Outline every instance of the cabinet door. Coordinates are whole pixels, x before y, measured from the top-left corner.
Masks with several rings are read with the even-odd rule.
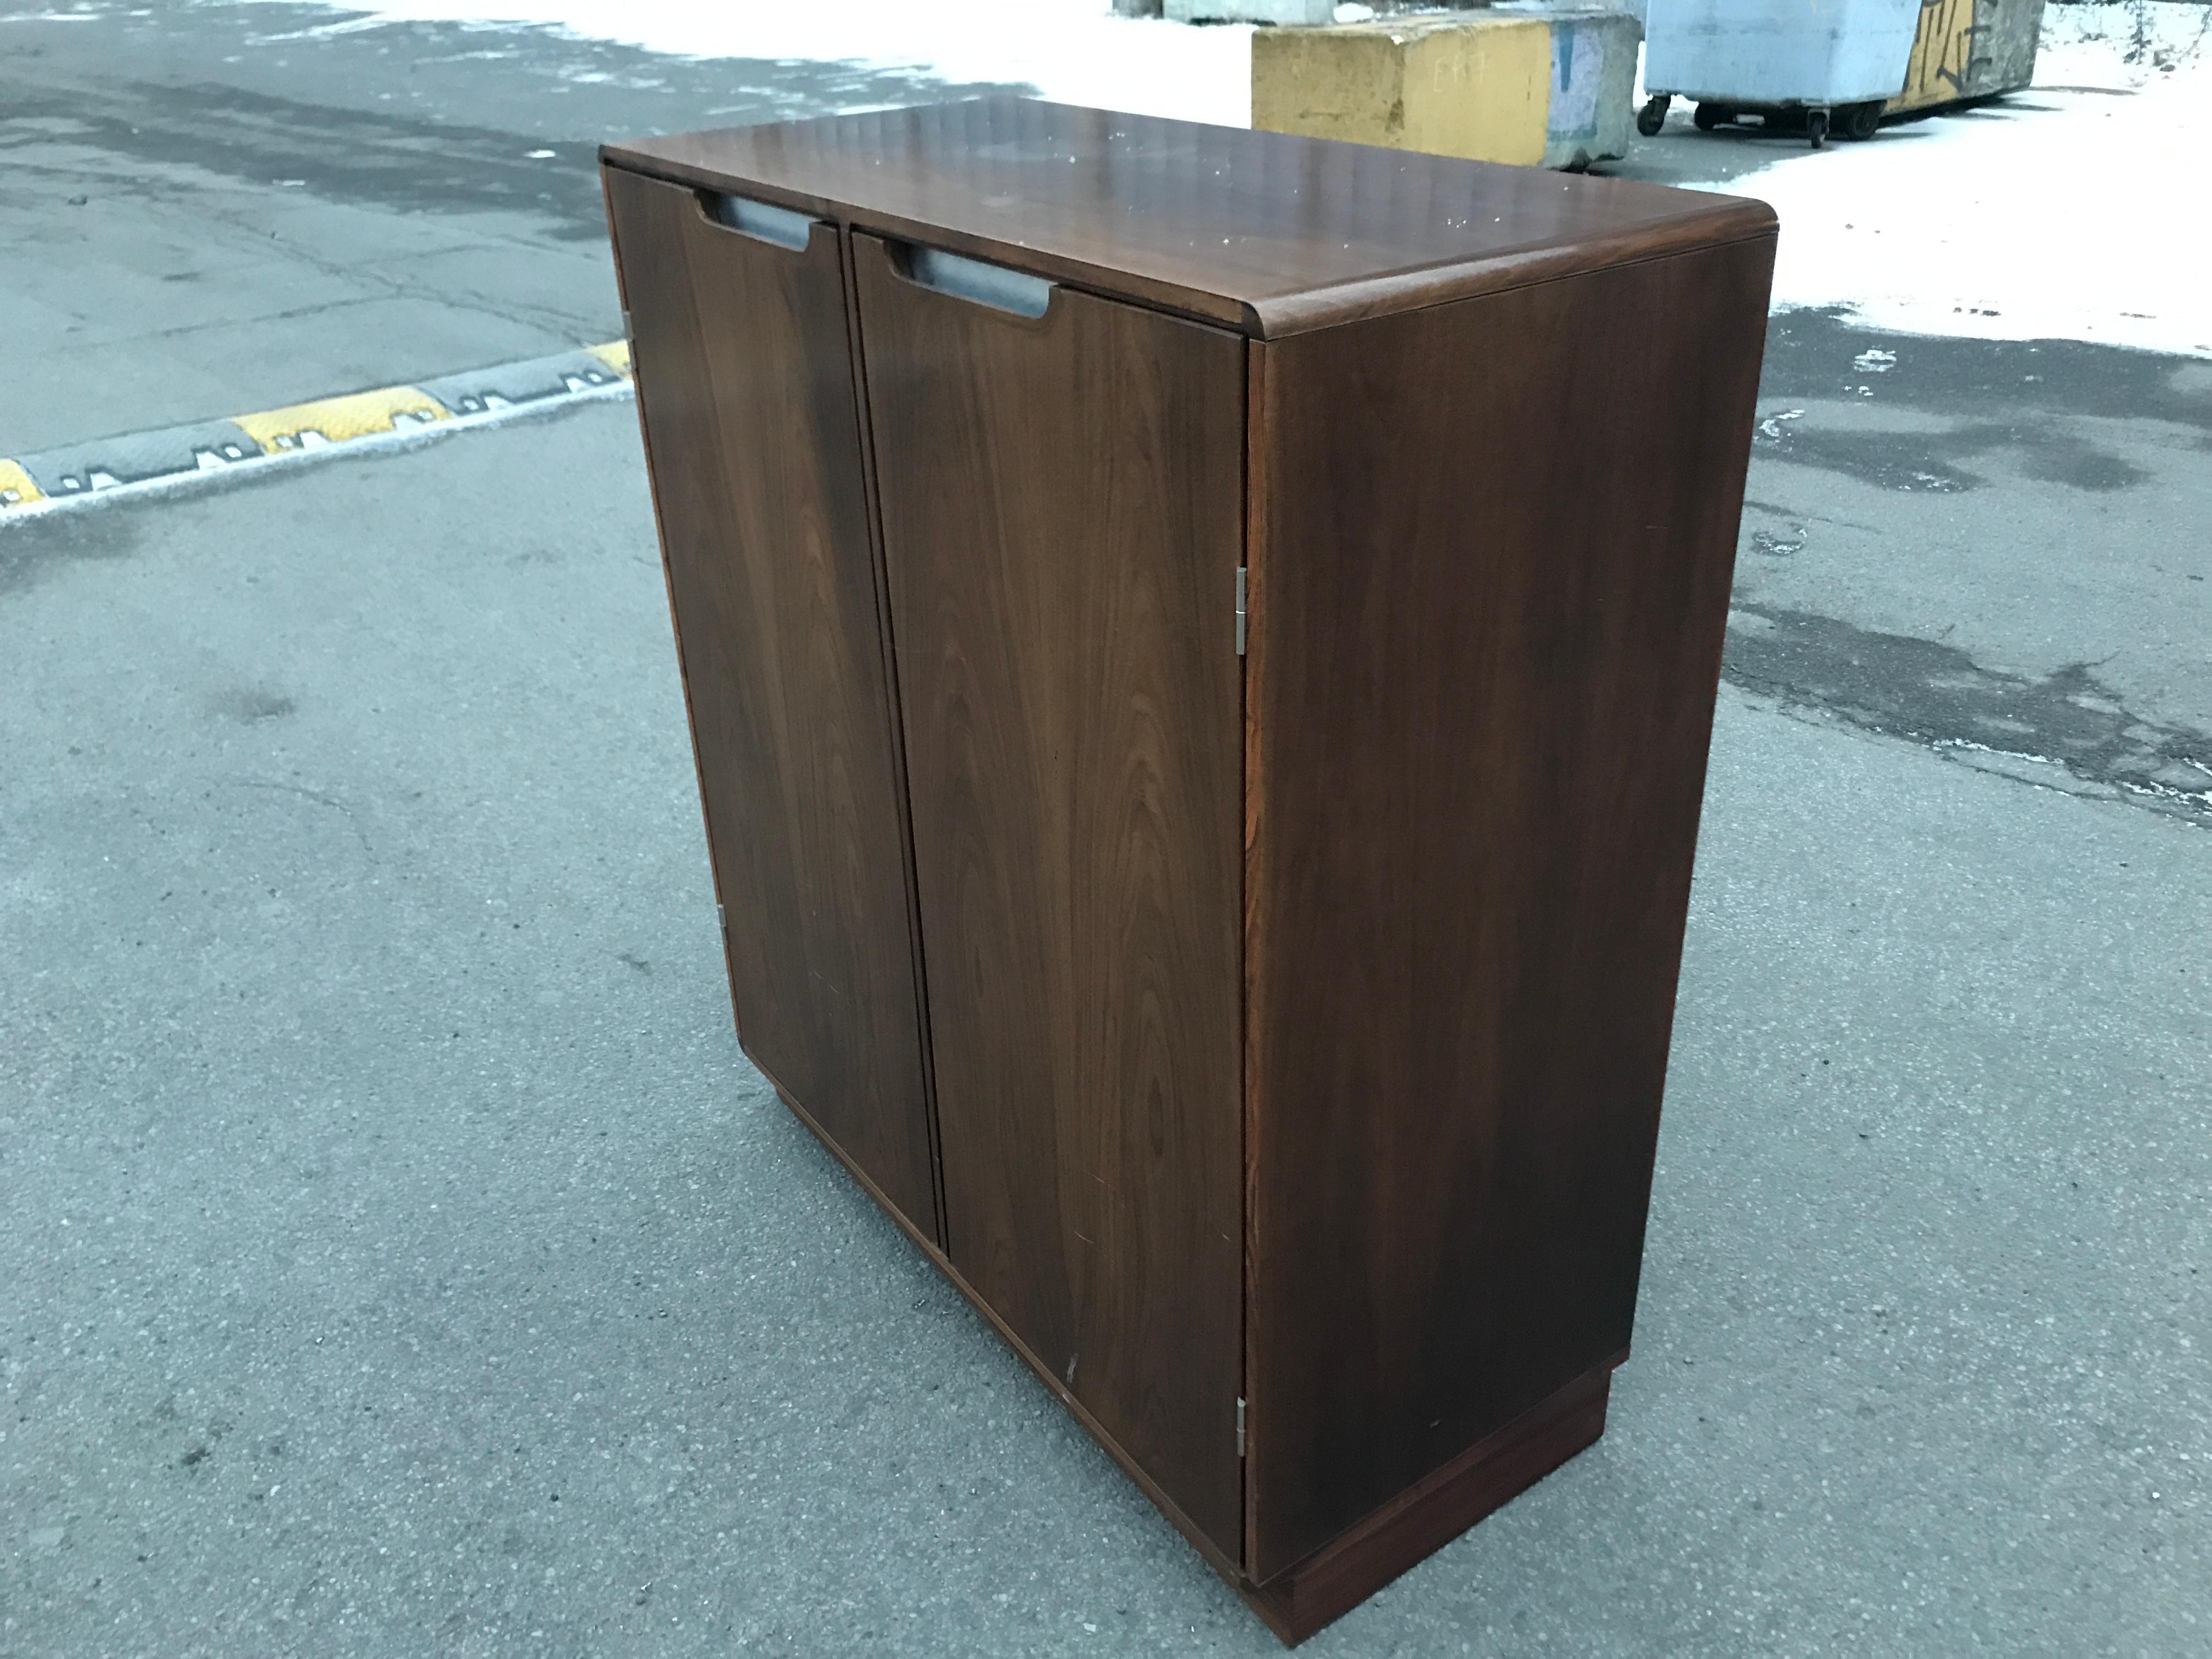
[[[934,1237],[937,1219],[895,725],[864,490],[859,421],[839,238],[832,225],[786,221],[757,234],[709,216],[710,200],[690,190],[609,168],[605,178],[636,360],[640,399],[741,1040],[753,1059],[915,1226]],[[787,230],[797,247],[766,240]]]
[[[1235,1559],[1241,1534],[1236,1414],[1241,1371],[1241,1002],[1242,670],[1233,618],[1243,536],[1243,343],[1237,337],[1060,288],[1022,284],[860,235],[854,261],[906,741],[950,1256],[965,1279],[1195,1529]]]

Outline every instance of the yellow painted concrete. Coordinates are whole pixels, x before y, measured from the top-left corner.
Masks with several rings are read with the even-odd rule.
[[[0,509],[25,505],[45,499],[44,494],[23,468],[14,460],[0,457]]]
[[[615,372],[626,377],[631,374],[630,346],[626,339],[586,348],[587,351]]]
[[[1942,105],[1966,95],[1976,11],[1975,0],[1923,0],[1903,89],[1885,106],[1891,113]]]
[[[393,430],[397,418],[404,415],[426,422],[451,419],[450,410],[416,386],[387,387],[233,417],[234,422],[270,454],[301,447],[307,434],[332,444]]]
[[[1538,166],[1546,151],[1552,52],[1549,25],[1541,18],[1461,15],[1449,18],[1384,21],[1328,27],[1260,29],[1252,39],[1252,106],[1255,128],[1488,161]]]

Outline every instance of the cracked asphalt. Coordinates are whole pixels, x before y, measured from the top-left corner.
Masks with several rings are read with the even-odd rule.
[[[617,403],[232,485],[0,527],[0,1654],[1267,1653],[1274,1644],[781,1109],[734,1043],[634,414]],[[1796,313],[1771,326],[1636,1340],[1600,1445],[1310,1644],[1315,1654],[2197,1653],[2207,1646],[2212,1542],[2212,1066],[2204,1043],[2212,849],[2212,364],[2083,345],[1895,337]],[[565,349],[620,332],[590,156],[601,138],[971,92],[836,65],[663,59],[539,31],[348,22],[295,5],[157,0],[0,14],[0,456]],[[1680,178],[1705,143],[1685,134],[1638,165]]]

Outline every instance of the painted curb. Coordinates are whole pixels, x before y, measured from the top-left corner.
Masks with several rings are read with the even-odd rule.
[[[228,417],[93,441],[13,459],[0,456],[0,524],[102,499],[233,473],[254,472],[341,448],[408,444],[443,430],[477,426],[564,404],[628,395],[633,385],[627,343],[620,341],[405,385],[382,387]]]

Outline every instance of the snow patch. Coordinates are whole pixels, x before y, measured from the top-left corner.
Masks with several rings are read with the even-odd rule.
[[[682,57],[842,61],[936,81],[1026,84],[1047,100],[1236,126],[1249,123],[1249,26],[1200,27],[1115,16],[1109,0],[325,0],[378,22],[444,21],[551,27],[586,38]]]
[[[2212,222],[2198,167],[2212,140],[2212,6],[2185,0],[2131,0],[2126,4],[2049,4],[2034,87],[1999,104],[1884,128],[1872,141],[1790,155],[1753,173],[1702,187],[1768,200],[1783,222],[1774,289],[1778,308],[1840,306],[1862,325],[1896,331],[2008,339],[2058,337],[2212,357],[2212,283],[2205,271]]]

